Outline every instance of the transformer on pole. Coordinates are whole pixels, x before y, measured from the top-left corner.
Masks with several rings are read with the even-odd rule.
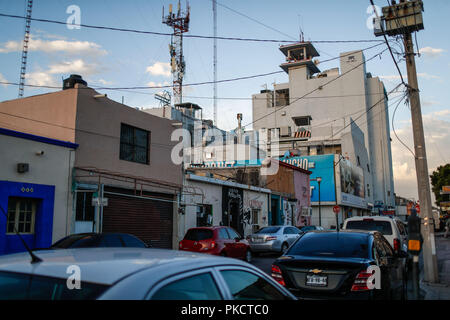
[[[178,104],[182,103],[182,84],[185,71],[185,63],[183,53],[183,33],[188,32],[189,28],[190,14],[190,8],[188,4],[185,11],[181,10],[180,0],[178,3],[178,8],[175,14],[172,9],[172,4],[169,5],[169,12],[165,17],[163,8],[162,22],[167,25],[173,28],[173,33],[171,39],[171,43],[169,46],[171,60],[170,64],[173,77],[173,93],[174,103]]]
[[[26,70],[27,59],[28,47],[30,32],[31,19],[33,0],[29,0],[27,1],[26,10],[25,33],[24,35],[22,55],[21,62],[21,68],[19,85],[19,89],[18,98],[23,97],[24,91],[25,80]]]

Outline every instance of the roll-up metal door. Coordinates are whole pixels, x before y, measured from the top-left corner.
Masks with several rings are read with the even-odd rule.
[[[166,197],[162,201],[142,198],[124,194],[120,195],[116,188],[112,194],[105,188],[105,195],[108,199],[108,205],[103,208],[103,232],[115,232],[128,233],[136,236],[148,244],[151,243],[152,247],[172,249],[173,219],[173,202],[169,202],[174,199]]]

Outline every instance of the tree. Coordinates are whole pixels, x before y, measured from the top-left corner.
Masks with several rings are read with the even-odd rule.
[[[446,201],[440,193],[442,186],[450,186],[450,163],[449,163],[443,166],[439,166],[436,171],[433,171],[432,175],[430,175],[432,187],[432,190],[435,196],[437,207],[441,201]]]

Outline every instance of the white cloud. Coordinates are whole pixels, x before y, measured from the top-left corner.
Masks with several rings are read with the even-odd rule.
[[[428,47],[424,47],[419,50],[419,53],[425,55],[426,57],[435,58],[439,57],[445,50],[444,49]]]
[[[97,72],[97,66],[92,64],[88,64],[81,59],[75,59],[77,60],[67,61],[51,65],[50,66],[47,72],[51,74],[60,74],[77,73],[83,75],[89,75]]]
[[[49,86],[54,87],[61,86],[62,88],[62,84],[57,82],[48,72],[33,72],[25,74],[26,84],[30,85],[43,86]]]
[[[54,40],[49,40],[35,39],[32,37],[30,37],[29,46],[28,45],[29,51],[40,51],[48,53],[63,52],[67,54],[76,55],[82,54],[93,55],[104,55],[108,52],[100,47],[101,46],[93,42],[85,41]],[[22,51],[23,41],[8,41],[0,46],[0,53],[6,53],[18,51]]]
[[[115,82],[102,79],[100,79],[96,81],[100,83],[103,85],[110,85],[115,84],[113,83]]]
[[[6,78],[0,73],[0,82],[8,82]],[[0,84],[5,87],[8,85],[4,84]]]
[[[58,87],[62,85],[60,79],[59,81],[61,75],[67,75],[73,73],[79,74],[83,76],[95,74],[99,72],[97,65],[87,63],[81,59],[75,59],[77,60],[65,61],[61,62],[50,65],[47,70],[42,70],[31,72],[26,74],[26,84],[41,86],[47,86]]]
[[[380,78],[380,79],[388,81],[399,81],[400,79],[400,75],[383,75],[378,77]],[[427,80],[436,79],[442,79],[438,76],[426,73],[419,73],[417,74],[418,78],[423,78]],[[408,78],[404,72],[403,76],[406,80]]]
[[[156,76],[161,76],[170,77],[171,75],[171,68],[169,63],[161,62],[157,62],[152,65],[153,66],[149,66],[146,68],[146,72]]]
[[[450,159],[450,150],[448,147],[448,141],[450,141],[450,110],[443,110],[423,115],[423,119],[428,166],[430,173],[440,165],[447,163]],[[417,184],[414,158],[412,154],[400,143],[392,131],[391,135],[392,139],[392,152],[394,179],[396,194],[409,198],[418,198]],[[413,134],[411,121],[408,121],[407,125],[400,129],[396,129],[396,132],[399,137],[410,149],[414,151]],[[433,203],[435,197],[432,195]]]
[[[162,82],[157,82],[151,81],[147,83],[147,86],[152,87],[156,87],[169,86],[170,84],[170,83],[166,81]]]

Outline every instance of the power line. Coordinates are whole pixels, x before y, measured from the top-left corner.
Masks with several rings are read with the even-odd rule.
[[[406,96],[405,94],[400,101],[399,101],[394,110],[392,118],[392,127],[394,134],[399,142],[407,149],[409,150],[415,159],[416,159],[416,156],[412,150],[399,138],[396,132],[394,124],[395,115],[399,105],[403,101]]]
[[[238,41],[257,42],[261,42],[292,43],[292,40],[274,39],[240,38],[242,37],[229,37],[198,35],[187,34],[183,37],[189,38],[212,39]],[[125,32],[149,35],[166,36],[170,36],[173,34],[169,33],[132,29],[113,27],[95,25],[79,24],[80,27],[95,29],[107,30],[121,32]],[[366,39],[368,40],[363,39],[359,40],[322,40],[308,41],[314,43],[362,43],[379,42],[383,40]],[[67,21],[60,21],[47,19],[31,18],[32,22],[33,21],[56,24],[63,25],[67,25]],[[19,19],[26,19],[26,17],[22,16],[6,14],[0,13],[0,17],[14,18]]]
[[[403,78],[403,76],[401,72],[397,62],[394,57],[392,49],[386,36],[384,28],[380,18],[378,15],[378,13],[375,8],[375,4],[374,4],[373,0],[370,0],[370,2],[373,8],[377,18],[380,23],[380,24],[382,31],[383,36],[386,44],[389,50],[391,56],[394,62],[400,76],[402,84],[408,87]]]
[[[378,56],[380,56],[388,49],[385,49],[365,61],[363,61],[351,69],[343,73],[327,82],[308,92],[302,96],[298,98],[293,101],[288,105],[283,106],[277,110],[275,106],[275,110],[266,114],[259,118],[243,126],[243,128],[247,127],[247,126],[263,119],[281,110],[294,103],[323,88],[333,82],[341,78],[347,74],[355,70],[365,63],[370,61]]]

